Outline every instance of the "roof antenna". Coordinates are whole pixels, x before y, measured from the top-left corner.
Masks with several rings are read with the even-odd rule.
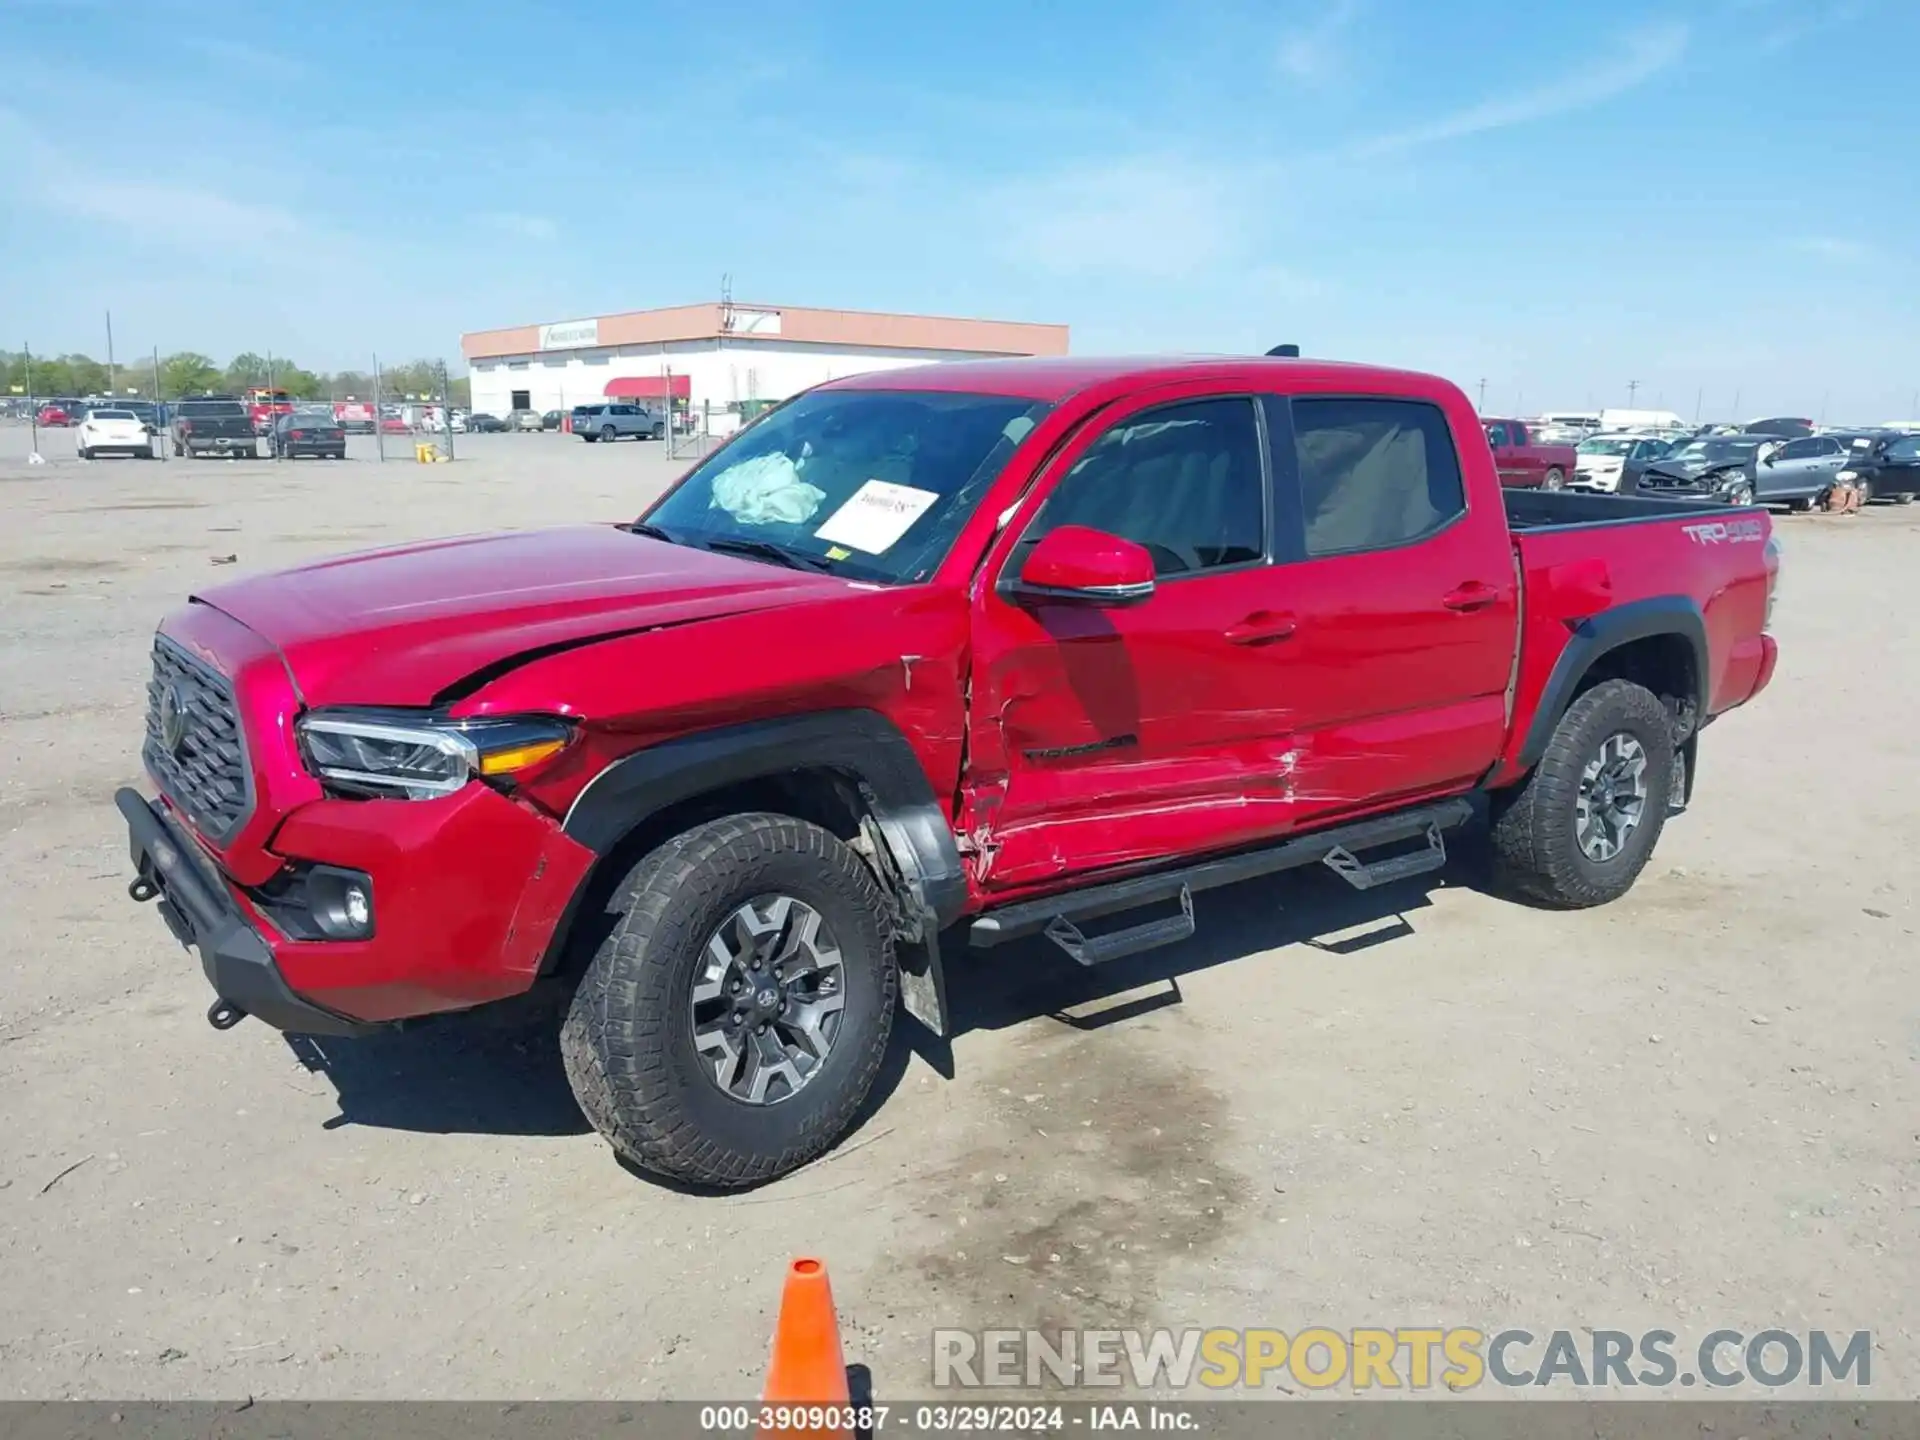
[[[1300,348],[1298,344],[1280,344],[1266,352],[1268,357],[1291,358],[1298,358],[1300,354]]]

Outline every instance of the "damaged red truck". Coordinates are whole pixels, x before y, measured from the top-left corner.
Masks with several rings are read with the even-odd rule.
[[[711,1186],[751,1185],[817,1157],[849,1128],[880,1067],[897,1003],[938,1031],[947,1024],[945,950],[1043,934],[1086,966],[1185,938],[1208,887],[1320,862],[1362,889],[1433,870],[1483,795],[1503,882],[1540,904],[1586,907],[1624,894],[1693,785],[1701,727],[1766,686],[1777,654],[1767,628],[1779,561],[1765,513],[1621,497],[1503,491],[1475,411],[1454,385],[1422,374],[1291,359],[954,363],[839,380],[794,397],[698,464],[637,522],[424,542],[210,588],[165,619],[156,638],[143,757],[159,798],[119,792],[138,876],[131,886],[203,960],[221,1029],[250,1013],[284,1030],[330,1036],[512,997],[546,978],[574,986],[561,1047],[581,1107],[618,1153],[643,1168]]]

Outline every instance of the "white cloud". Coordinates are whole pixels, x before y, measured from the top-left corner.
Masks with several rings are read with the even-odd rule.
[[[1276,63],[1281,72],[1291,79],[1312,86],[1324,85],[1340,77],[1345,69],[1345,57],[1341,45],[1342,36],[1360,10],[1360,0],[1330,0],[1320,15],[1311,22],[1283,36],[1276,53]]]
[[[484,223],[497,230],[521,239],[540,242],[549,242],[558,238],[559,226],[549,217],[517,212],[494,212],[483,217]]]
[[[1676,64],[1685,52],[1689,36],[1688,26],[1677,22],[1629,34],[1615,55],[1597,54],[1574,72],[1538,86],[1479,103],[1440,118],[1366,139],[1348,151],[1361,157],[1384,155],[1543,120],[1607,102],[1637,87]]]

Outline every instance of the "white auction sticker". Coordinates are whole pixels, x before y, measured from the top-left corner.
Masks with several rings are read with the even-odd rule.
[[[817,539],[876,555],[886,552],[913,524],[939,497],[937,493],[878,480],[868,480],[813,533]]]

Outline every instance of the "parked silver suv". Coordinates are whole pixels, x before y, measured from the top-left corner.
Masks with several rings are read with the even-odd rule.
[[[572,410],[571,423],[573,432],[589,443],[600,440],[612,441],[622,437],[660,440],[666,436],[666,420],[662,413],[650,407],[631,403],[609,402],[598,404],[577,406]]]

